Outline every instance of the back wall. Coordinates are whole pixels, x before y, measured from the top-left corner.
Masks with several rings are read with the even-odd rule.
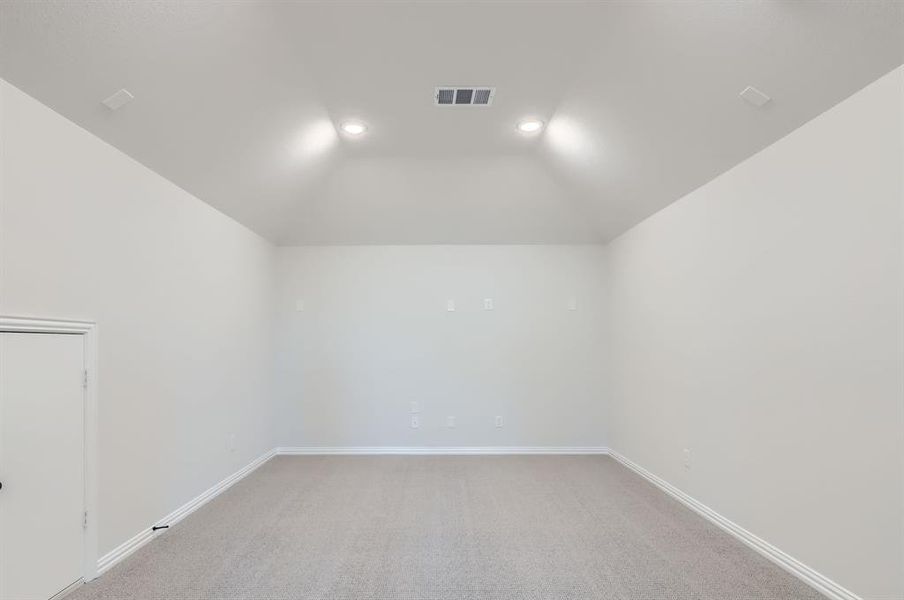
[[[290,247],[277,249],[278,317],[280,325],[278,386],[286,415],[282,444],[292,446],[598,446],[604,444],[602,378],[598,357],[602,347],[602,248],[598,246],[340,246],[332,247]],[[418,416],[419,428],[410,427],[413,415]],[[485,310],[485,299],[492,299],[493,310]],[[446,310],[450,300],[455,303],[455,311]],[[502,428],[496,426],[496,416],[502,416]]]

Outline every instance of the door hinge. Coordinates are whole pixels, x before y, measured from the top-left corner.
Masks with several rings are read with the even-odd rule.
[[[83,528],[87,530],[88,522],[88,513],[86,510],[83,514]]]
[[[86,368],[83,372],[83,388],[87,390],[88,384],[88,371]]]

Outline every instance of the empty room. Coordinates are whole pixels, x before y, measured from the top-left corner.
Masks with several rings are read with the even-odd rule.
[[[904,600],[904,2],[848,0],[473,0],[0,0],[0,600]]]

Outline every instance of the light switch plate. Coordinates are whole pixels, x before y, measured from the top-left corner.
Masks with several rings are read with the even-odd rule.
[[[484,301],[484,310],[485,310],[489,311],[494,310],[494,302],[492,298],[485,298]]]
[[[454,312],[456,310],[455,305],[455,301],[452,299],[448,299],[446,305],[446,310],[450,312]]]

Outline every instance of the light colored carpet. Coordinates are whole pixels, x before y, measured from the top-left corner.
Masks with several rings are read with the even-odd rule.
[[[687,509],[611,459],[603,456],[392,456],[299,457],[278,456],[95,581],[80,588],[69,600],[125,599],[146,600],[229,599],[256,600],[588,600],[592,599],[669,600],[803,600],[823,597]]]

